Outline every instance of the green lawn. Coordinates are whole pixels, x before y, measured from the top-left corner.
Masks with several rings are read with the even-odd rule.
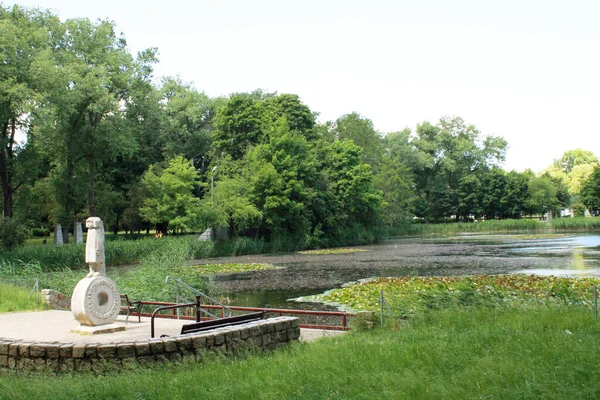
[[[100,376],[79,374],[52,376],[17,376],[7,372],[0,381],[0,399],[52,398],[57,399],[352,399],[586,399],[600,398],[600,381],[596,375],[600,368],[599,339],[600,330],[588,308],[536,306],[532,308],[457,308],[426,312],[412,319],[398,330],[382,329],[350,333],[344,336],[308,344],[297,344],[285,350],[233,359],[217,359],[199,364],[183,364],[122,371]]]
[[[32,310],[40,310],[44,308],[38,293],[32,293],[30,289],[21,288],[11,285],[0,283],[0,313],[5,312],[27,311]],[[2,331],[0,326],[0,337]]]

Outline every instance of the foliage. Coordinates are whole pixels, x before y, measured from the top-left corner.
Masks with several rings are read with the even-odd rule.
[[[28,232],[24,226],[13,219],[9,218],[0,218],[0,249],[6,250],[10,250],[16,247],[22,246],[28,236]]]
[[[566,151],[560,159],[556,161],[545,171],[552,177],[561,181],[566,186],[568,191],[571,196],[579,195],[585,182],[599,164],[597,157],[590,151],[586,151],[579,149]]]
[[[414,175],[410,168],[413,157],[412,149],[409,141],[411,132],[407,129],[401,132],[394,132],[387,135],[384,139],[383,144],[385,149],[381,157],[381,162],[374,176],[373,183],[376,189],[380,190],[383,195],[383,202],[381,212],[383,222],[391,227],[404,223],[414,216],[415,209],[414,204],[416,197],[414,190]]]
[[[140,214],[145,218],[158,226],[165,235],[169,228],[174,232],[183,232],[203,226],[201,204],[199,199],[193,195],[194,186],[198,183],[199,177],[196,171],[188,160],[178,156],[170,161],[167,167],[163,169],[156,165],[151,166],[143,177],[142,181],[149,195],[144,201],[144,205],[140,209]]]
[[[309,297],[310,301],[314,301],[337,305],[352,310],[360,310],[377,311],[380,306],[380,291],[382,290],[393,311],[401,316],[411,316],[426,309],[437,308],[448,308],[452,306],[467,306],[478,305],[491,306],[526,302],[541,303],[588,304],[592,301],[594,285],[600,284],[600,279],[588,278],[579,279],[553,276],[547,277],[520,274],[487,276],[487,275],[452,277],[426,277],[380,278],[347,285],[343,288],[331,290],[323,294]]]
[[[258,263],[226,263],[224,264],[202,264],[194,266],[195,271],[202,275],[225,274],[247,272],[254,271],[269,270],[276,269],[275,265],[270,264]]]
[[[591,211],[596,212],[600,209],[600,167],[596,167],[593,172],[585,183],[582,190],[581,195],[581,199],[583,202]]]
[[[461,118],[442,118],[436,126],[426,122],[417,126],[416,139],[412,142],[419,155],[412,166],[415,176],[416,189],[420,197],[420,207],[417,215],[426,219],[444,217],[459,214],[459,200],[457,196],[457,190],[462,179],[463,189],[466,184],[463,177],[480,170],[484,171],[494,167],[504,159],[507,144],[504,139],[492,136],[483,137],[475,126],[466,124]],[[462,199],[461,214],[465,215],[467,211],[464,207],[473,200]],[[476,214],[478,210],[472,210],[471,214]],[[483,183],[482,188],[487,187]]]

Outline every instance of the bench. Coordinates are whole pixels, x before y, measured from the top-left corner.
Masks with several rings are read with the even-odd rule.
[[[127,324],[129,316],[132,311],[137,313],[138,318],[138,322],[141,322],[141,315],[142,301],[133,301],[129,300],[127,294],[121,294],[120,297],[121,298],[120,313],[126,313],[126,324]]]
[[[183,325],[181,329],[181,334],[195,333],[205,331],[222,327],[242,324],[263,319],[264,317],[264,312],[257,312],[236,316],[222,318],[204,321]]]

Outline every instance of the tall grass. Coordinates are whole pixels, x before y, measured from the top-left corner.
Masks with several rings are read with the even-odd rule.
[[[556,231],[596,231],[600,230],[600,218],[580,217],[575,218],[564,218],[552,219],[551,224],[552,228]]]
[[[40,296],[38,292],[33,292],[29,289],[24,288],[0,282],[0,313],[20,311],[39,310],[44,308]]]
[[[597,340],[600,330],[589,311],[576,308],[541,308],[490,312],[486,309],[466,310],[437,310],[422,315],[396,331],[379,329],[352,333],[308,344],[297,344],[288,349],[266,354],[253,354],[230,359],[207,357],[203,364],[185,363],[117,371],[99,376],[80,374],[49,376],[6,375],[0,382],[0,399],[52,398],[57,399],[157,399],[161,398],[254,399],[460,399],[475,398],[498,399],[591,399],[600,397],[600,382],[597,378],[600,356]]]
[[[543,221],[524,219],[491,220],[478,222],[464,222],[428,224],[416,223],[410,223],[387,229],[387,235],[392,236],[416,236],[439,235],[454,235],[462,233],[522,232],[524,233],[578,231],[596,231],[600,230],[600,218],[581,218],[556,218],[550,221]]]

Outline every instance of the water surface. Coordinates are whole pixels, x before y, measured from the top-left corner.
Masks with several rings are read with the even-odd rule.
[[[358,247],[369,251],[356,253],[320,255],[284,254],[245,256],[197,260],[195,264],[224,263],[272,263],[282,269],[217,276],[215,280],[225,291],[234,305],[282,307],[298,308],[298,304],[287,300],[293,297],[315,294],[341,286],[346,283],[372,277],[439,276],[516,273],[581,277],[586,276],[600,277],[600,235],[466,235],[448,238],[414,238],[389,240],[379,244]]]

